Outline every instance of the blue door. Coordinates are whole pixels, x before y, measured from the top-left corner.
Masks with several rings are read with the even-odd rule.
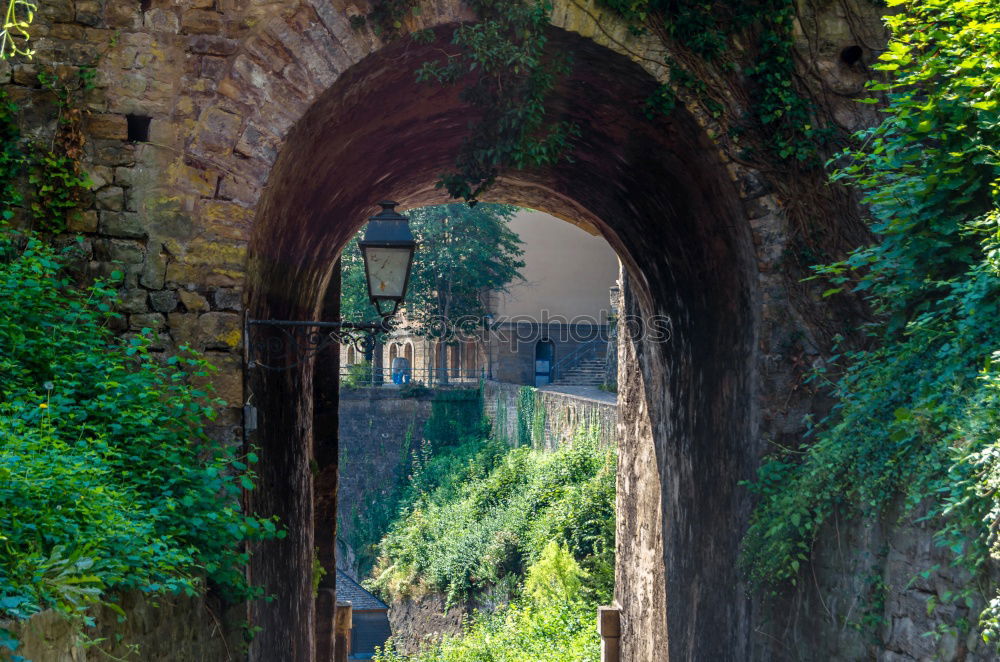
[[[535,377],[534,382],[536,387],[547,385],[552,382],[552,371],[554,356],[554,343],[549,340],[541,340],[536,343],[535,352]]]

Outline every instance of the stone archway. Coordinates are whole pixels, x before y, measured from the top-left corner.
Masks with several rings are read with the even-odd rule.
[[[623,434],[620,460],[617,598],[623,609],[625,659],[663,659],[667,653],[706,659],[744,656],[749,647],[749,611],[733,566],[745,509],[735,483],[750,473],[756,459],[751,392],[755,354],[755,260],[738,190],[703,131],[689,114],[678,111],[669,120],[649,121],[640,106],[657,81],[630,60],[575,34],[552,28],[557,47],[574,52],[574,71],[560,90],[560,111],[583,128],[575,162],[505,178],[489,199],[530,207],[597,229],[618,252],[627,268],[629,310],[637,321],[635,341],[626,348],[622,381]],[[372,200],[390,197],[409,207],[445,201],[432,184],[450,164],[467,124],[468,111],[453,90],[416,84],[411,73],[438,46],[389,45],[347,70],[316,100],[285,138],[258,206],[250,252],[248,312],[255,317],[298,319],[337,316],[337,288],[329,285],[339,251],[372,211]],[[330,406],[328,362],[284,374],[251,376],[251,386],[261,412],[262,483],[256,505],[280,516],[292,530],[288,540],[268,545],[255,559],[252,576],[279,599],[260,608],[255,622],[264,628],[254,643],[254,660],[279,659],[293,642],[294,659],[306,659],[315,643],[312,600],[306,586],[314,546],[322,562],[332,564],[334,512],[322,495],[336,491],[335,428],[315,413],[314,384],[325,383],[324,408]],[[438,39],[447,40],[449,28],[441,27]]]
[[[253,615],[265,629],[252,648],[256,660],[312,660],[317,629],[309,579],[315,546],[328,563],[336,481],[336,364],[268,376],[242,374],[240,311],[273,318],[334,316],[339,286],[333,261],[376,199],[392,195],[410,206],[441,201],[431,183],[447,167],[468,120],[453,91],[413,85],[412,68],[428,57],[425,47],[384,43],[369,31],[352,29],[351,16],[366,12],[367,3],[350,0],[226,1],[179,0],[172,2],[44,2],[37,18],[37,62],[13,65],[7,90],[24,108],[24,134],[50,135],[56,119],[51,93],[37,84],[36,63],[78,71],[102,51],[96,89],[86,93],[88,147],[84,165],[94,175],[97,203],[70,226],[94,245],[92,272],[109,274],[123,256],[129,323],[167,333],[166,352],[186,342],[211,353],[218,392],[231,403],[214,432],[233,441],[242,431],[242,405],[248,401],[260,408],[263,484],[252,496],[258,508],[285,516],[291,537],[257,548],[251,577],[278,597]],[[668,74],[663,52],[674,47],[650,35],[637,35],[594,0],[553,0],[553,38],[578,54],[576,70],[561,91],[561,111],[584,128],[576,162],[550,170],[515,174],[494,190],[495,200],[527,205],[598,229],[624,260],[628,280],[623,311],[648,322],[668,314],[670,342],[628,341],[622,351],[618,599],[623,609],[625,660],[772,658],[769,641],[750,636],[759,621],[736,579],[732,561],[750,505],[736,482],[750,476],[766,439],[796,439],[813,396],[796,389],[801,368],[824,353],[826,339],[849,324],[815,302],[789,261],[795,233],[814,235],[823,251],[859,243],[854,202],[840,192],[810,203],[810,223],[789,224],[796,188],[820,191],[821,174],[789,186],[790,175],[760,173],[736,161],[737,150],[706,109],[690,99],[668,119],[650,121],[635,110]],[[879,7],[851,0],[844,3],[800,2],[796,37],[805,75],[828,115],[850,129],[871,121],[851,100],[866,76],[838,62],[843,46],[880,43]],[[472,18],[459,0],[434,0],[405,29],[438,28],[439,40],[455,22]],[[736,113],[745,110],[747,88],[717,69],[714,85]],[[148,124],[148,135],[130,135],[135,119]],[[783,177],[783,194],[771,193]]]

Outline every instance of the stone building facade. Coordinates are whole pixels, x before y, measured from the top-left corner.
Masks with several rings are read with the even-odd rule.
[[[455,89],[415,83],[413,70],[448,46],[454,23],[473,17],[458,0],[427,0],[404,27],[433,30],[430,44],[384,40],[352,19],[370,8],[359,0],[55,0],[43,2],[33,32],[36,58],[3,63],[0,76],[27,135],[49,141],[60,113],[54,96],[38,79],[43,69],[71,81],[82,67],[96,66],[96,88],[80,92],[85,118],[85,166],[93,181],[93,204],[69,229],[84,236],[86,274],[124,270],[122,332],[147,328],[159,331],[164,352],[189,342],[220,367],[214,386],[232,406],[220,420],[218,434],[242,437],[242,404],[251,401],[259,411],[260,483],[250,506],[283,519],[290,535],[256,548],[249,576],[276,600],[252,605],[249,621],[262,629],[251,645],[251,660],[329,660],[333,616],[312,598],[312,557],[334,569],[337,471],[337,357],[299,363],[286,371],[243,370],[243,318],[297,319],[336,318],[339,298],[335,259],[381,198],[398,199],[405,207],[445,202],[433,181],[450,166],[467,128],[469,110]],[[642,104],[670,75],[663,53],[686,62],[691,54],[652,33],[637,34],[595,0],[554,0],[550,43],[575,57],[556,106],[581,129],[574,162],[512,174],[499,182],[489,199],[533,208],[593,229],[606,239],[625,265],[623,313],[645,320],[669,320],[669,341],[653,341],[639,330],[619,343],[619,491],[616,601],[622,612],[622,659],[796,659],[804,651],[822,651],[825,659],[849,658],[863,636],[843,628],[843,613],[810,584],[773,606],[748,596],[733,562],[752,502],[739,482],[751,477],[769,442],[796,444],[803,415],[826,406],[822,398],[802,385],[802,372],[828,354],[834,334],[851,335],[865,311],[849,299],[833,306],[801,279],[800,253],[837,255],[866,238],[859,210],[848,192],[826,185],[821,171],[797,171],[765,157],[750,161],[731,130],[753,94],[739,74],[717,62],[700,66],[717,109],[677,88],[681,103],[668,117],[646,118]],[[835,129],[852,130],[877,121],[877,110],[855,103],[885,37],[875,3],[798,0],[795,37],[802,83]],[[894,610],[891,631],[879,634],[869,653],[886,660],[922,655],[907,635],[926,598],[918,586],[894,585],[885,608]],[[854,576],[850,562],[816,566],[819,588]],[[950,657],[984,654],[965,642]],[[923,547],[906,544],[916,563]]]

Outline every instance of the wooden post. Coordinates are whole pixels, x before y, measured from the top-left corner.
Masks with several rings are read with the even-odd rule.
[[[620,608],[608,606],[600,606],[598,610],[597,626],[601,639],[601,662],[619,662],[620,658],[619,644],[620,640]]]
[[[316,600],[316,662],[333,662],[336,636],[335,625],[336,593],[334,589],[320,586]]]
[[[338,602],[336,606],[335,629],[335,649],[334,662],[347,662],[351,647],[352,609],[352,602]]]

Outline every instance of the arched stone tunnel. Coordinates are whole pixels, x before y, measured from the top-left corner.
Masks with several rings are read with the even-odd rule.
[[[249,495],[255,509],[280,516],[290,536],[255,547],[249,578],[276,599],[253,603],[250,624],[262,628],[250,647],[252,660],[301,662],[323,658],[325,613],[318,617],[310,583],[314,548],[325,566],[333,569],[337,447],[337,368],[334,356],[284,372],[242,371],[239,312],[270,319],[334,319],[338,312],[337,255],[381,199],[396,198],[404,208],[447,201],[433,184],[450,167],[473,114],[453,89],[414,82],[415,67],[439,55],[457,22],[474,18],[460,0],[427,0],[405,28],[435,30],[436,43],[386,42],[350,20],[370,8],[358,0],[248,0],[159,2],[60,0],[42,3],[35,28],[37,60],[0,71],[12,99],[25,107],[25,135],[49,135],[58,120],[53,95],[37,83],[36,64],[74,71],[98,61],[97,88],[85,94],[87,149],[84,166],[94,176],[95,204],[72,228],[96,246],[90,266],[97,273],[110,273],[115,254],[124,256],[128,324],[162,331],[167,351],[187,342],[205,351],[220,368],[215,386],[230,403],[220,434],[239,438],[241,405],[249,401],[259,408],[260,487]],[[741,164],[723,128],[697,99],[686,99],[668,117],[646,118],[643,103],[668,76],[663,40],[634,31],[596,0],[553,0],[552,45],[573,55],[573,69],[557,92],[556,112],[582,129],[570,163],[505,176],[488,199],[535,208],[598,231],[627,266],[626,311],[649,326],[668,320],[669,337],[657,340],[638,331],[621,347],[616,599],[623,612],[623,660],[734,660],[796,657],[777,649],[742,586],[734,563],[751,504],[738,482],[751,476],[768,439],[797,440],[814,396],[798,388],[800,359],[823,355],[825,340],[846,324],[816,302],[786,258],[796,233],[816,235],[830,254],[858,241],[857,207],[841,192],[820,200],[822,173],[798,179]],[[836,3],[802,0],[795,28],[806,77],[822,78],[824,112],[847,129],[872,121],[855,111],[866,74],[859,68],[883,39],[876,4],[852,0]],[[839,621],[817,635],[818,610],[803,609],[781,638],[798,641],[841,636]],[[795,226],[790,220],[798,191],[808,189],[812,226]],[[746,91],[721,74],[714,81],[737,114]],[[863,44],[861,64],[841,62],[842,50]],[[148,134],[131,135],[132,124],[148,127]]]
[[[617,251],[627,268],[629,309],[637,321],[622,378],[623,435],[620,450],[617,602],[622,606],[624,659],[653,659],[669,650],[675,659],[733,659],[748,655],[748,606],[735,570],[735,554],[747,509],[737,481],[750,477],[754,462],[752,386],[755,344],[755,258],[738,190],[700,126],[684,110],[651,122],[643,113],[643,103],[658,83],[629,59],[570,32],[552,28],[554,48],[572,55],[573,69],[558,90],[558,113],[582,129],[571,162],[505,177],[487,199],[534,208],[597,229]],[[277,319],[335,319],[339,310],[334,268],[340,251],[382,198],[397,199],[405,208],[446,201],[433,182],[452,164],[473,112],[458,98],[457,89],[415,82],[413,70],[439,54],[452,29],[440,26],[435,44],[392,44],[351,67],[313,103],[286,138],[259,203],[250,251],[249,315]],[[291,525],[293,535],[256,555],[253,577],[279,598],[261,609],[255,659],[279,659],[291,639],[300,653],[311,647],[309,572],[313,545],[332,568],[336,455],[336,365],[325,358],[292,374],[251,374],[252,391],[261,414],[261,485],[257,505]],[[315,450],[315,464],[310,472],[310,443]]]

